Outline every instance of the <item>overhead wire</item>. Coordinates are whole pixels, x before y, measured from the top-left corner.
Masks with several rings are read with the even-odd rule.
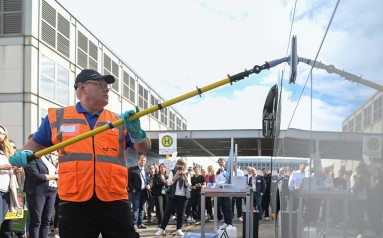
[[[340,0],[338,0],[335,6],[332,14],[330,19],[323,37],[316,55],[315,58],[314,62],[316,62],[323,45],[324,42],[326,38],[336,12],[339,5]],[[310,79],[310,76],[312,73],[314,66],[311,66],[310,71],[306,79],[301,91],[292,115],[289,122],[287,126],[287,128],[289,128],[292,122],[292,118],[293,119],[300,101],[303,95],[304,89],[305,89],[309,79]],[[292,26],[293,24],[297,1],[295,2],[293,18],[292,20],[291,27],[288,44],[288,49],[290,43]],[[280,149],[283,144],[283,140],[280,144],[280,148],[278,150]]]
[[[292,34],[294,21],[295,17],[297,2],[297,0],[295,0],[292,17],[291,21],[289,34],[288,38],[287,47],[285,55],[285,57],[288,57],[289,53],[291,37]],[[279,98],[279,104],[281,101],[282,91],[283,73],[281,79],[281,86]],[[276,148],[276,152],[272,154],[278,154],[279,150],[281,149],[281,145],[283,145],[283,141],[282,141],[279,148]],[[274,142],[273,149],[275,145],[279,146],[278,145],[276,142],[277,138],[274,138]],[[284,67],[283,72],[285,72],[286,66],[286,64],[284,64]],[[278,121],[278,116],[277,119]],[[280,121],[280,118],[279,119]],[[272,165],[272,162],[271,163]]]

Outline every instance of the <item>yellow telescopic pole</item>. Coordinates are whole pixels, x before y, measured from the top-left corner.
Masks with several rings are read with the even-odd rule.
[[[194,96],[198,95],[224,85],[230,83],[231,81],[230,77],[222,80],[211,84],[201,88],[198,88],[195,90],[180,96],[174,98],[159,104],[138,112],[130,116],[130,119],[134,120],[151,113],[167,107],[190,98]],[[103,126],[102,126],[93,130],[80,135],[57,144],[34,153],[35,158],[39,158],[44,155],[82,140],[100,133],[112,128],[108,124]],[[113,127],[121,126],[124,120],[120,119],[112,122]]]

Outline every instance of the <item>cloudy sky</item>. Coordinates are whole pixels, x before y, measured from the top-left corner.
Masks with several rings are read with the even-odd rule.
[[[121,58],[166,100],[194,90],[196,86],[202,87],[243,71],[263,63],[288,56],[290,47],[289,43],[292,35],[298,35],[298,56],[314,60],[318,55],[318,60],[375,82],[382,84],[382,61],[383,25],[383,1],[378,0],[360,1],[356,0],[340,1],[331,24],[330,20],[336,7],[337,1],[321,0],[317,1],[257,0],[212,0],[208,1],[196,0],[168,0],[164,1],[148,0],[135,1],[131,0],[58,0],[72,15]],[[282,64],[234,84],[225,86],[175,105],[176,110],[187,119],[189,129],[260,129],[263,105],[269,88],[276,83],[283,83],[282,104],[282,129],[289,127],[319,130],[341,130],[341,122],[365,101],[375,90],[348,81],[322,70],[314,69],[310,77],[311,66],[299,63],[296,84],[288,84],[289,65]]]

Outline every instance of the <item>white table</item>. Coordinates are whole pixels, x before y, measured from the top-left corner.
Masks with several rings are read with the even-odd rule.
[[[246,228],[245,226],[246,233],[246,237],[243,238],[249,238],[253,237],[253,230],[250,228],[253,223],[253,218],[252,214],[253,206],[253,192],[252,188],[247,188],[241,189],[235,188],[229,184],[222,187],[208,188],[202,188],[201,193],[201,238],[205,238],[205,229],[204,231],[205,225],[205,197],[214,197],[214,232],[217,232],[218,228],[217,218],[218,210],[217,201],[217,197],[245,197],[246,201]]]

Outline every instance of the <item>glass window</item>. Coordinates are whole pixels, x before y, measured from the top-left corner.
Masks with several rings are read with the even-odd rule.
[[[58,83],[62,84],[64,86],[69,87],[69,71],[63,67],[59,65],[58,66],[58,73],[57,78]]]
[[[49,77],[42,76],[41,79],[41,89],[40,94],[45,97],[52,99],[54,99],[55,85],[53,80],[48,78]]]
[[[57,102],[64,105],[64,106],[69,105],[69,70],[60,65],[55,63],[54,61],[43,55],[42,54],[41,61],[41,67],[40,90],[40,95],[49,99]]]
[[[69,91],[68,87],[60,86],[62,85],[57,84],[57,89],[56,100],[61,104],[68,105],[69,103]]]
[[[44,118],[48,115],[48,111],[44,109],[41,109],[41,124],[43,122]]]
[[[53,79],[55,76],[55,65],[54,61],[53,61],[48,58],[44,56],[43,56],[41,60],[41,71],[44,76],[45,74],[45,76]]]

